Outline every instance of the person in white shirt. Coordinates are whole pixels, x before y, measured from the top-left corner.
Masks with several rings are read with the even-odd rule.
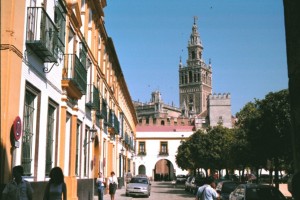
[[[105,185],[105,181],[102,175],[102,172],[99,172],[98,174],[99,176],[96,181],[96,183],[98,191],[98,200],[103,200],[104,189]]]
[[[111,197],[111,200],[114,200],[115,198],[115,193],[117,188],[118,182],[117,177],[116,177],[114,172],[112,170],[111,175],[108,180],[109,188],[109,193]]]
[[[219,199],[219,194],[215,191],[216,185],[213,178],[211,177],[210,177],[206,179],[207,183],[200,187],[199,188],[196,195],[195,200],[212,200]]]

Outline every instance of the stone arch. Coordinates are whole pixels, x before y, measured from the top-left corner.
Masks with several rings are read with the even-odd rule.
[[[173,163],[170,160],[166,159],[159,159],[155,164],[154,170],[153,171],[154,177],[154,181],[167,181],[174,180],[175,178],[175,172]]]
[[[140,165],[138,168],[138,174],[140,174],[145,175],[146,173],[146,169],[145,165]]]

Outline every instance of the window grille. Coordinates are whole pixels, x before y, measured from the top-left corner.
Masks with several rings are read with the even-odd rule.
[[[36,98],[36,95],[27,90],[26,89],[24,111],[23,127],[22,148],[22,156],[21,161],[24,168],[24,175],[30,176],[31,174],[32,150],[32,141],[34,130],[33,132],[34,120],[34,114],[36,109],[35,106],[34,102]]]
[[[45,171],[47,176],[48,176],[52,167],[53,161],[53,147],[54,139],[53,134],[54,136],[55,120],[55,107],[48,105],[48,113],[47,130],[46,148],[46,164]]]

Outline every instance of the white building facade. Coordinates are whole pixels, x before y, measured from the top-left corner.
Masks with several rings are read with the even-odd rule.
[[[174,180],[175,176],[179,174],[186,174],[189,172],[184,170],[180,169],[176,163],[176,159],[177,149],[181,142],[193,134],[193,126],[178,126],[174,125],[158,126],[149,126],[137,126],[136,139],[136,151],[137,155],[133,159],[135,163],[135,168],[134,174],[145,174],[153,180],[157,181],[164,180]]]

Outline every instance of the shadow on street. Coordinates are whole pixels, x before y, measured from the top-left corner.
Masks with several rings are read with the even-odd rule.
[[[194,195],[185,191],[184,186],[184,184],[173,184],[170,182],[155,182],[155,184],[152,184],[152,189],[153,193],[170,194],[178,196],[185,198],[192,197],[194,197]]]

